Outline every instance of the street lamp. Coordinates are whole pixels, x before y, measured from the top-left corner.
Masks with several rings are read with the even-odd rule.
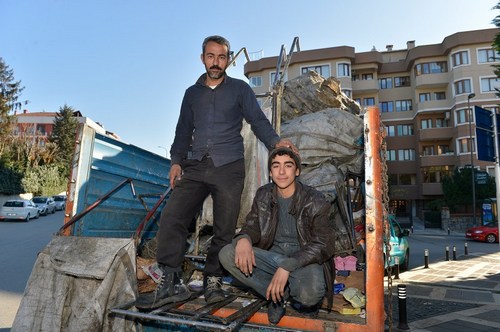
[[[474,169],[473,152],[473,146],[472,125],[472,111],[470,107],[470,99],[474,98],[475,94],[474,93],[470,93],[467,98],[467,106],[469,114],[469,122],[470,144],[470,161],[471,165],[472,183],[472,194],[473,216],[473,225],[476,225],[476,207],[475,186],[475,173]]]
[[[166,147],[162,146],[159,146],[157,147],[165,150],[165,155],[167,159],[168,157],[168,149]]]

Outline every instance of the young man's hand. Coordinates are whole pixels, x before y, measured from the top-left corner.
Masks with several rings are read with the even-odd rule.
[[[248,238],[243,237],[237,241],[235,249],[235,266],[247,277],[252,274],[253,267],[256,266],[254,253],[252,244]]]
[[[277,144],[276,142],[275,148],[283,147],[290,148],[295,154],[300,155],[299,152],[298,148],[288,139],[281,139]]]
[[[266,299],[271,300],[276,303],[283,299],[285,287],[289,277],[290,272],[280,267],[276,271],[267,289],[266,294]]]
[[[171,167],[169,174],[170,184],[171,188],[173,188],[175,187],[175,183],[176,181],[181,179],[182,171],[181,166],[178,164],[172,164]]]

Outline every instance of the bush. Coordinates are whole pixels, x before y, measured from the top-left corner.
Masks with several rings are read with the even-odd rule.
[[[424,214],[424,218],[425,222],[424,223],[426,228],[441,228],[441,212],[439,211],[425,211]]]
[[[22,174],[16,170],[12,169],[0,164],[0,193],[3,194],[10,195],[24,193],[24,189],[22,183]]]
[[[26,172],[22,182],[27,192],[31,192],[34,196],[38,196],[42,195],[49,196],[57,194],[61,192],[66,191],[67,187],[66,179],[61,176],[58,165],[53,164],[49,165],[45,165],[36,167]]]

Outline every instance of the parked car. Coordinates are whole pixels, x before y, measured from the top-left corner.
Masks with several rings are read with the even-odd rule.
[[[498,223],[489,223],[484,225],[470,228],[466,230],[465,237],[468,239],[485,242],[492,243],[499,242],[499,232]]]
[[[35,204],[38,208],[40,212],[40,215],[46,215],[50,213],[55,213],[56,208],[55,203],[52,197],[47,197],[37,196],[32,199]]]
[[[408,270],[409,266],[409,258],[410,252],[409,243],[407,237],[409,234],[409,230],[401,228],[394,215],[389,215],[390,237],[390,254],[391,258],[389,264],[391,266],[396,266],[396,258],[398,259],[400,270],[404,271]],[[388,265],[387,259],[385,259],[385,265]],[[385,252],[385,244],[384,246],[384,254]]]
[[[55,208],[57,211],[66,209],[65,208],[66,202],[66,196],[60,195],[52,196],[55,203]]]
[[[40,214],[38,209],[36,205],[30,200],[19,199],[21,200],[10,200],[6,201],[0,209],[0,220],[12,219],[16,219],[21,220],[28,222],[32,218],[37,219]]]

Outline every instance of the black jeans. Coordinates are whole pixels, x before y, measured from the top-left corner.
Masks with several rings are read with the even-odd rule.
[[[212,160],[205,157],[202,161],[188,160],[183,164],[183,174],[171,194],[161,215],[158,239],[157,261],[167,267],[167,271],[181,271],[185,252],[188,233],[188,228],[197,212],[199,212],[206,197],[211,193],[213,201],[213,226],[214,234],[207,255],[204,274],[209,275],[222,276],[223,270],[219,262],[218,255],[221,248],[230,243],[234,235],[240,207],[240,200],[244,184],[245,168],[243,159],[218,167],[214,167]]]

